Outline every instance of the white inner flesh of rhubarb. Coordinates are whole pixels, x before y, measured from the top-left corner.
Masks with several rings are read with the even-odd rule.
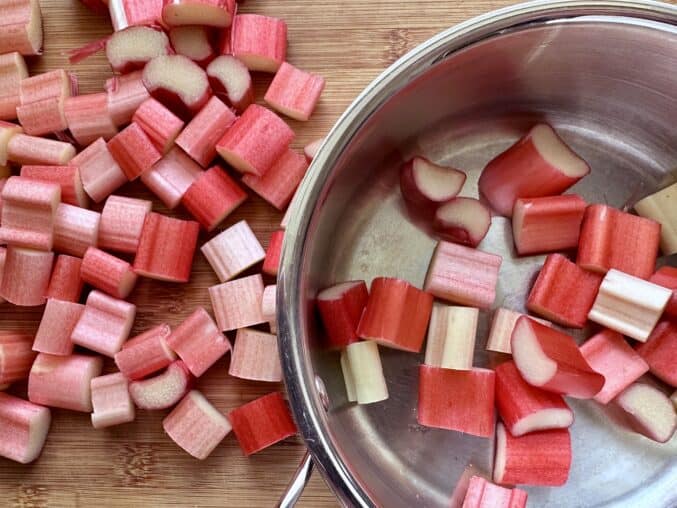
[[[457,198],[441,206],[436,213],[436,218],[444,225],[448,227],[456,226],[465,229],[473,239],[481,239],[486,233],[490,225],[491,219],[490,213],[478,200],[470,198]]]
[[[181,54],[195,60],[202,60],[208,58],[212,51],[207,36],[206,28],[201,26],[182,26],[171,29],[170,36],[172,45],[178,54]]]
[[[566,428],[573,424],[573,414],[570,410],[556,408],[542,410],[532,414],[522,419],[513,426],[513,436],[520,436],[530,432],[541,430],[555,429],[560,428]]]
[[[211,62],[207,68],[207,72],[209,76],[219,79],[225,88],[230,100],[236,102],[242,99],[248,90],[251,84],[251,77],[247,68],[244,64],[235,57],[225,55],[217,58]]]
[[[38,0],[31,0],[31,11],[29,23],[26,26],[27,34],[32,48],[37,49],[41,46],[43,38],[42,22],[41,17],[40,5]]]
[[[496,483],[501,483],[505,472],[506,456],[506,431],[504,425],[501,423],[497,423],[496,430],[495,452],[495,456],[493,474],[493,481]]]
[[[623,409],[630,414],[659,441],[668,441],[675,429],[677,415],[670,400],[665,394],[658,389],[645,384],[637,383],[626,390],[619,396],[618,403]]]
[[[207,93],[209,86],[206,75],[203,70],[188,58],[177,55],[156,57],[147,64],[144,72],[144,76],[154,89],[163,88],[178,95],[185,104],[191,104],[196,102]]]
[[[209,402],[200,392],[193,390],[187,396],[191,398],[192,402],[199,408],[201,412],[213,422],[227,429],[230,431],[231,427],[229,422],[226,417],[213,406]]]
[[[419,190],[430,199],[434,201],[443,201],[455,197],[461,189],[465,179],[463,173],[452,169],[443,167],[433,164],[422,158],[415,158],[413,162],[413,177]]]
[[[139,402],[136,404],[151,407],[158,407],[164,405],[171,401],[178,402],[179,397],[185,392],[187,384],[188,377],[182,368],[174,364],[169,366],[165,372],[153,378],[133,383],[130,386],[134,400]]]
[[[164,8],[163,16],[175,25],[199,25],[220,26],[225,27],[231,24],[231,16],[224,8],[199,2],[192,3],[170,4]]]
[[[547,383],[555,374],[557,370],[557,364],[544,353],[537,339],[530,326],[519,320],[513,332],[513,339],[511,342],[513,358],[523,378],[530,384],[534,386],[541,386]]]
[[[338,284],[322,291],[318,294],[317,299],[320,300],[330,301],[339,299],[348,291],[357,285],[362,283],[358,281],[351,281]]]
[[[26,462],[30,462],[38,456],[44,445],[47,436],[51,421],[51,413],[47,408],[43,408],[39,413],[39,415],[30,423],[28,444],[24,458]]]
[[[546,162],[547,162],[567,176],[572,177],[581,177],[588,173],[589,168],[585,161],[576,155],[556,134],[550,126],[544,124],[540,124],[532,129],[530,135],[536,149]]]
[[[106,44],[106,56],[113,67],[122,67],[126,62],[143,61],[149,61],[157,56],[166,55],[169,42],[167,37],[163,32],[155,30],[151,28],[140,26],[135,26],[114,33]]]

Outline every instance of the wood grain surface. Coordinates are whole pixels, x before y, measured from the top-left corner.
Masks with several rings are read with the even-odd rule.
[[[305,452],[300,438],[290,439],[248,459],[243,457],[233,435],[228,436],[209,458],[201,463],[191,458],[165,436],[160,425],[165,412],[137,412],[136,422],[105,430],[93,430],[89,415],[54,409],[52,429],[40,460],[25,467],[0,458],[0,506],[40,507],[101,506],[111,507],[210,506],[244,507],[273,506]],[[241,6],[241,12],[255,12],[284,18],[289,26],[289,62],[324,76],[328,82],[316,113],[309,123],[289,122],[297,135],[294,145],[297,149],[325,134],[358,93],[387,66],[421,42],[445,28],[473,16],[513,3],[508,0],[371,0],[249,0]],[[108,19],[92,14],[75,0],[41,0],[44,21],[45,55],[30,61],[31,74],[64,67],[77,72],[82,93],[99,91],[111,71],[101,54],[70,67],[65,52],[111,33]],[[130,299],[139,308],[133,334],[163,321],[175,326],[199,304],[211,309],[206,288],[218,282],[202,255],[197,252],[190,284],[176,285],[141,279]],[[199,382],[198,387],[223,412],[282,386],[246,382],[227,377],[227,360],[220,360]],[[222,224],[220,230],[242,219],[247,220],[265,246],[282,216],[252,193],[251,198]],[[0,308],[2,328],[36,331],[43,308],[17,310],[4,303]],[[304,494],[300,506],[309,507],[337,506],[333,494],[316,474]],[[156,212],[168,213],[139,183],[126,185],[119,193],[153,199]],[[271,78],[262,74],[256,77],[257,98],[261,99]],[[25,392],[25,385],[11,388],[17,393]],[[186,217],[180,209],[169,214]],[[200,245],[209,237],[202,232]]]

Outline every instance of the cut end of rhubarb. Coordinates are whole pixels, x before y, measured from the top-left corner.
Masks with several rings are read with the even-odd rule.
[[[436,209],[434,227],[439,236],[447,240],[472,247],[476,247],[486,235],[491,224],[491,213],[479,200],[471,198],[455,198]]]
[[[158,56],[167,55],[169,50],[169,39],[164,32],[145,26],[134,26],[114,33],[106,43],[106,56],[114,71],[119,72],[128,72],[135,69],[143,68],[146,63]]]
[[[461,190],[466,180],[466,175],[461,171],[451,168],[437,165],[422,157],[416,157],[404,165],[401,170],[400,181],[401,191],[405,200],[415,206],[430,208],[456,197]]]
[[[129,388],[130,394],[136,406],[142,409],[151,410],[157,410],[169,408],[179,402],[189,389],[193,378],[188,369],[183,362],[179,360],[174,362],[168,366],[165,372],[154,377],[138,381],[134,381],[130,383]]]
[[[557,372],[557,364],[546,355],[531,325],[531,321],[527,316],[522,316],[517,321],[513,330],[511,341],[511,348],[514,360],[521,374],[528,383],[534,386],[541,386],[547,383]]]
[[[561,171],[565,175],[572,178],[580,178],[586,175],[590,172],[590,168],[588,164],[567,146],[556,133],[553,128],[546,124],[539,124],[531,130],[530,135],[536,149],[545,161]]]
[[[230,55],[222,55],[213,60],[209,65],[206,70],[210,83],[215,93],[226,94],[229,102],[239,111],[243,111],[247,106],[253,102],[254,97],[251,76],[247,67],[239,60],[235,57]]]
[[[499,422],[496,426],[495,455],[493,473],[493,481],[498,484],[502,483],[505,471],[506,462],[507,432],[504,425]]]
[[[176,53],[187,57],[201,65],[206,65],[214,56],[214,50],[209,41],[210,33],[208,28],[204,26],[178,26],[170,29],[169,38]]]
[[[573,424],[574,420],[573,412],[569,409],[550,408],[542,410],[525,417],[518,422],[513,427],[513,435],[518,436],[537,431],[561,428],[568,428]]]
[[[646,383],[636,383],[628,388],[619,395],[615,401],[618,407],[624,411],[628,421],[634,430],[659,443],[665,443],[671,438],[677,427],[677,413],[670,399],[659,389]]]

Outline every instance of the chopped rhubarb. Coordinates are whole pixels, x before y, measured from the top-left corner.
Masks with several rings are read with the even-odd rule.
[[[136,306],[130,303],[112,297],[94,289],[89,293],[84,310],[71,335],[71,342],[112,358],[120,350],[123,343],[128,337],[136,315]]]
[[[476,368],[469,370],[455,370],[425,365],[420,365],[419,370],[419,393],[417,421],[420,425],[457,431],[481,437],[491,437],[494,432],[495,413],[494,408],[495,374],[492,370]]]
[[[19,332],[7,331],[0,331],[0,385],[10,384],[16,381],[27,379],[36,354],[32,349],[33,337],[29,335]]]
[[[610,269],[615,269],[642,279],[648,279],[654,271],[659,248],[661,225],[655,221],[635,216],[605,205],[590,205],[586,210],[580,233],[577,262],[582,268],[604,274]]]
[[[565,484],[569,476],[572,461],[571,438],[568,429],[560,429],[535,432],[518,437],[512,436],[500,422],[496,428],[495,460],[493,474],[493,479],[495,483],[512,485],[519,484],[550,486],[560,486]]]
[[[267,382],[281,382],[283,378],[276,336],[271,334],[247,328],[241,328],[237,332],[229,369],[229,375],[243,379]]]
[[[266,322],[261,313],[261,300],[264,287],[261,275],[257,274],[209,287],[209,294],[218,327],[223,331],[228,331],[252,326]]]
[[[17,51],[0,54],[0,120],[12,120],[16,118],[16,109],[20,104],[20,84],[22,80],[28,77],[28,71],[23,56]]]
[[[605,382],[602,390],[595,395],[593,399],[602,404],[607,404],[622,391],[637,380],[649,370],[649,366],[638,353],[631,348],[620,333],[608,329],[604,329],[589,339],[579,347],[584,358],[593,369],[604,376]]]
[[[118,73],[124,74],[144,67],[147,62],[158,56],[169,54],[170,48],[169,39],[163,31],[144,26],[134,26],[113,33],[106,43],[106,56],[113,70]]]
[[[216,146],[217,152],[234,168],[243,173],[252,173],[258,176],[263,176],[286,151],[294,137],[294,133],[288,125],[273,112],[259,105],[252,104],[245,111],[232,125],[218,142]]]
[[[57,206],[54,222],[54,249],[62,253],[69,254],[75,256],[83,256],[87,249],[91,246],[96,246],[98,237],[100,218],[100,214],[94,211],[62,203]]]
[[[424,290],[439,298],[452,302],[484,309],[492,306],[495,299],[499,271],[502,260],[501,256],[495,255],[452,243],[441,241],[437,245],[430,264],[424,286]]]
[[[119,31],[131,26],[156,25],[161,23],[162,17],[163,0],[108,0],[109,14],[114,31]]]
[[[173,209],[180,203],[183,196],[191,185],[203,172],[202,168],[177,146],[174,146],[153,168],[141,175],[141,180],[169,209]]]
[[[637,382],[624,390],[614,401],[612,409],[616,411],[614,415],[620,422],[634,431],[656,442],[664,443],[671,439],[677,428],[677,414],[671,400],[659,389],[647,383]]]
[[[152,201],[112,195],[108,197],[101,213],[98,240],[98,246],[103,249],[107,249],[120,252],[131,253],[136,253],[146,216],[152,211]]]
[[[42,317],[33,345],[33,350],[38,352],[61,356],[67,356],[72,354],[74,346],[71,340],[71,335],[83,312],[85,306],[78,303],[49,298]]]
[[[227,418],[222,415],[200,392],[193,390],[187,394],[174,410],[163,420],[163,429],[176,444],[192,456],[200,460],[205,460],[231,430],[231,426]]]
[[[299,69],[284,61],[277,71],[265,95],[264,99],[267,104],[277,111],[299,121],[308,121],[313,112],[324,88],[325,80],[320,76]]]
[[[286,59],[287,39],[287,25],[282,19],[253,14],[238,14],[234,19],[229,44],[231,53],[243,62],[250,70],[275,73]]]
[[[309,143],[303,148],[304,154],[308,161],[312,161],[316,156],[321,146],[325,139],[326,138],[318,138]]]
[[[511,354],[511,350],[510,343],[513,330],[518,319],[525,314],[504,308],[499,308],[494,313],[486,346],[486,350],[500,353]],[[548,321],[530,316],[527,316],[547,326],[553,325]]]
[[[443,239],[464,245],[476,247],[486,235],[491,224],[491,215],[489,209],[475,198],[457,197],[443,204],[436,210],[433,225],[435,232]]]
[[[492,484],[482,477],[474,476],[470,480],[462,508],[525,508],[527,503],[528,493],[520,489],[509,489]]]
[[[26,134],[36,136],[40,136],[67,130],[68,125],[64,110],[64,99],[53,97],[27,104],[23,104],[17,107],[17,117]]]
[[[656,271],[648,281],[671,290],[672,290],[672,295],[664,311],[666,315],[677,319],[677,267],[665,266]]]
[[[383,401],[389,398],[388,390],[381,363],[378,344],[372,341],[361,341],[348,344],[341,355],[341,366],[348,400],[360,404],[370,404]]]
[[[14,0],[4,3],[0,9],[0,54],[17,51],[23,55],[41,55],[43,41],[42,18],[38,0]]]
[[[74,93],[73,76],[69,72],[62,69],[55,70],[29,77],[23,80],[20,85],[20,94],[21,104],[24,105],[50,98],[64,98],[78,94]]]
[[[268,322],[271,333],[276,334],[277,332],[277,313],[276,309],[277,287],[277,285],[265,286],[261,302],[261,310],[263,318]]]
[[[254,92],[252,80],[249,70],[240,60],[231,55],[221,55],[215,59],[207,66],[206,70],[210,84],[214,93],[223,99],[240,113],[244,111],[254,100]]]
[[[262,273],[272,276],[277,276],[279,267],[284,237],[284,230],[279,230],[271,233],[271,234],[264,261],[262,268]]]
[[[7,249],[2,282],[0,286],[0,296],[12,304],[20,306],[36,306],[44,304],[46,291],[49,283],[54,256],[52,252],[37,251],[15,247],[10,245]]]
[[[591,398],[601,391],[605,381],[604,377],[592,369],[581,353],[572,337],[562,332],[539,323],[523,315],[517,320],[512,334],[511,345],[513,359],[524,380],[531,385],[545,390],[570,396],[574,398],[586,399]]]
[[[602,277],[598,274],[584,270],[560,254],[549,254],[529,294],[526,305],[528,310],[549,320],[567,327],[576,328],[582,328],[586,323],[601,283]]]
[[[163,20],[168,26],[201,25],[225,28],[230,26],[234,15],[236,2],[235,0],[167,0],[162,11]]]
[[[246,221],[242,220],[220,233],[202,246],[201,251],[221,282],[225,282],[261,261],[265,258],[265,253],[261,245]]]
[[[108,110],[116,126],[120,126],[130,122],[135,111],[142,103],[150,97],[148,91],[143,84],[142,71],[137,71],[125,75],[112,77],[106,81],[105,86],[108,99]]]
[[[62,166],[50,166],[24,165],[21,169],[20,176],[31,179],[58,184],[61,188],[61,202],[85,208],[89,206],[89,199],[83,187],[78,167],[74,165]]]
[[[203,307],[199,307],[174,330],[166,339],[167,343],[180,357],[194,376],[199,377],[203,374],[226,353],[231,350],[231,345],[228,340],[219,330],[211,317]]]
[[[69,302],[78,302],[83,288],[83,282],[80,276],[81,259],[77,257],[61,254],[56,257],[49,282],[46,292],[46,297]]]
[[[69,164],[78,168],[81,180],[85,191],[95,202],[99,203],[128,181],[126,176],[109,151],[106,143],[103,138],[99,138],[95,142],[91,144],[71,160]]]
[[[89,247],[85,253],[82,261],[81,270],[81,276],[83,281],[100,290],[116,298],[123,299],[129,295],[134,287],[137,279],[137,275],[127,261],[116,257],[95,247]]]
[[[129,383],[123,374],[119,372],[93,378],[91,381],[91,388],[93,412],[91,416],[92,423],[94,428],[104,428],[130,422],[134,420],[135,416],[135,412],[129,392],[128,387]]]
[[[133,123],[111,139],[107,144],[109,151],[126,176],[130,181],[134,180],[153,166],[162,156],[155,147],[153,143],[139,124]]]
[[[552,128],[546,124],[540,124],[535,126],[523,137],[508,149],[489,162],[482,172],[478,183],[480,193],[500,215],[511,217],[516,199],[531,198],[558,195],[565,191],[590,172],[590,166],[566,145]]]
[[[650,219],[661,224],[661,248],[664,255],[670,255],[677,252],[677,201],[675,198],[677,191],[677,183],[675,183],[641,200],[634,205],[635,209],[640,216]]]
[[[101,374],[103,362],[101,357],[76,354],[68,356],[58,356],[40,353],[33,364],[30,372],[28,384],[28,397],[31,402],[47,406],[86,412],[92,412],[91,387],[91,380]]]
[[[184,126],[184,122],[175,115],[168,109],[155,99],[151,98],[140,105],[133,116],[133,122],[139,125],[149,138],[153,144],[162,154],[166,154],[172,147],[176,138],[179,134]]]
[[[637,348],[637,353],[645,360],[649,367],[652,374],[673,387],[677,387],[677,324],[670,321],[663,321],[656,326],[646,343],[640,344]]]
[[[147,278],[172,282],[187,282],[190,278],[191,268],[199,231],[199,223],[192,221],[187,221],[171,218],[152,212],[146,216],[133,266],[136,273]]]
[[[172,27],[169,32],[169,39],[174,50],[177,54],[185,56],[196,62],[199,65],[203,67],[209,64],[216,56],[215,51],[210,41],[211,34],[209,28],[205,26],[200,26],[190,25]]]
[[[7,145],[7,159],[19,165],[29,164],[42,165],[66,165],[76,154],[75,147],[69,143],[50,139],[31,136],[23,134],[17,134],[12,136]]]
[[[357,329],[369,296],[365,281],[351,281],[334,285],[321,291],[317,296],[316,302],[325,333],[325,346],[330,349],[341,349],[359,340]]]
[[[0,121],[0,164],[4,166],[7,164],[10,159],[9,155],[9,143],[18,135],[23,134],[23,129],[18,125],[8,122]]]
[[[472,366],[479,313],[479,308],[451,306],[440,303],[434,303],[432,310],[428,331],[426,351],[424,363],[429,366],[460,370],[470,370]]]
[[[189,390],[193,382],[193,377],[183,361],[178,360],[170,364],[164,372],[153,377],[141,380],[132,381],[129,386],[129,392],[135,405],[141,409],[148,410],[157,410],[166,409],[173,406],[179,402]]]
[[[646,342],[657,323],[672,296],[672,291],[663,287],[613,269],[608,271],[603,280],[593,306],[588,315],[590,320],[642,342]]]
[[[166,340],[171,332],[171,328],[166,324],[160,324],[133,338],[124,343],[121,350],[114,355],[115,362],[119,370],[130,380],[140,379],[166,367],[176,359],[176,355],[169,347]]]
[[[32,462],[40,455],[48,433],[51,421],[51,414],[49,409],[10,395],[0,393],[0,456],[25,464]]]
[[[262,450],[297,433],[297,428],[291,416],[288,406],[281,393],[274,392],[246,404],[229,412],[227,416],[232,426],[233,431],[245,456],[249,456]]]
[[[284,210],[289,203],[308,168],[308,163],[305,157],[289,148],[273,165],[263,176],[257,176],[253,174],[245,174],[242,179],[242,182],[264,199],[279,210]]]

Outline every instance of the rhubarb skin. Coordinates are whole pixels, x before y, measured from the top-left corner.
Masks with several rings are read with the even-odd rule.
[[[2,18],[0,22],[0,54],[16,51],[24,55],[41,55],[43,40],[42,19],[40,7],[38,0],[17,0],[5,4],[2,8]]]
[[[121,74],[126,74],[134,70],[143,69],[144,65],[158,55],[167,55],[171,50],[169,39],[163,31],[144,26],[136,26],[117,31],[108,38],[105,44],[106,56],[114,72]]]
[[[107,140],[115,136],[118,130],[109,111],[107,92],[83,95],[66,98],[64,102],[64,113],[70,132],[80,146],[87,146],[99,138]]]
[[[228,372],[230,376],[248,380],[268,382],[281,382],[283,378],[276,336],[271,334],[251,329],[243,328],[238,330]]]
[[[0,456],[24,464],[32,462],[39,457],[45,442],[51,423],[51,414],[49,409],[7,394],[0,392]]]
[[[526,305],[528,310],[551,321],[566,327],[581,328],[586,324],[589,313],[595,301],[603,276],[582,269],[560,254],[549,254],[529,294]]]
[[[46,99],[21,105],[17,107],[17,117],[26,134],[37,136],[41,136],[61,132],[66,130],[68,126],[64,111],[64,98],[51,97]]]
[[[370,296],[365,281],[351,281],[338,284],[325,289],[320,292],[316,299],[317,308],[320,315],[325,333],[325,346],[329,349],[341,349],[359,340],[357,329],[364,309]]]
[[[49,283],[54,256],[53,252],[43,252],[19,248],[10,245],[7,249],[3,278],[0,287],[0,296],[12,304],[20,306],[36,306],[44,304],[46,291]]]
[[[83,281],[98,289],[116,298],[122,299],[127,298],[133,289],[137,279],[137,276],[128,262],[114,256],[95,247],[89,247],[85,253],[81,267],[81,276]]]
[[[492,437],[494,432],[495,414],[494,410],[495,374],[492,370],[476,368],[469,370],[457,370],[421,365],[419,369],[419,393],[417,421],[420,425],[457,431],[481,437]]]
[[[590,205],[586,210],[581,229],[578,250],[577,263],[584,269],[604,274],[610,269],[615,269],[646,280],[653,274],[659,249],[661,229],[660,224],[652,220],[626,213],[606,205]]]
[[[287,25],[282,19],[253,14],[239,14],[234,17],[229,44],[231,51],[222,51],[222,53],[231,53],[239,59],[252,71],[275,73],[286,59],[287,39]]]
[[[201,251],[221,282],[226,282],[245,270],[262,261],[265,257],[265,251],[246,221],[242,220],[223,231],[202,246]]]
[[[217,324],[220,330],[229,331],[252,326],[266,322],[261,313],[261,303],[264,287],[261,275],[257,274],[229,281],[209,288],[209,294]]]
[[[357,329],[357,335],[367,340],[373,340],[384,346],[411,352],[419,352],[422,346],[432,310],[433,296],[400,279],[380,277],[374,279],[371,284],[369,297]]]
[[[210,84],[214,93],[235,109],[239,113],[243,112],[255,99],[253,83],[249,70],[240,60],[231,55],[220,55],[207,66],[206,70]]]
[[[119,127],[130,122],[135,111],[150,95],[144,85],[142,78],[142,71],[136,71],[131,73],[110,78],[105,83],[105,88],[108,100],[108,110],[115,125]]]
[[[571,440],[569,429],[558,429],[531,433],[520,437],[513,437],[500,422],[496,429],[496,457],[493,475],[494,483],[512,485],[520,484],[546,486],[561,486],[567,482],[571,466],[572,457]]]
[[[272,232],[271,234],[262,269],[262,272],[267,275],[275,277],[277,276],[280,263],[282,247],[283,247],[284,235],[284,230],[280,230]]]
[[[498,282],[498,276],[502,260],[500,256],[483,252],[478,250],[448,242],[440,241],[436,248],[429,267],[424,286],[424,290],[441,299],[460,304],[484,309],[492,306],[496,296],[496,286]]]
[[[73,165],[65,166],[51,166],[23,165],[19,176],[44,182],[57,183],[61,188],[61,202],[84,208],[88,208],[89,204],[89,199],[83,188],[78,167]]]
[[[525,316],[525,314],[507,309],[503,308],[498,308],[494,313],[488,338],[487,339],[486,350],[500,353],[511,354],[511,349],[510,344],[512,332],[517,321],[521,316]],[[547,326],[552,326],[551,322],[531,316],[527,316]]]
[[[620,333],[608,329],[604,329],[589,339],[580,346],[581,353],[590,366],[597,372],[604,376],[605,382],[602,390],[595,395],[593,399],[602,404],[607,404],[622,391],[637,380],[649,370],[649,366],[639,354],[631,348]]]
[[[517,437],[531,432],[570,427],[574,421],[574,414],[560,395],[536,388],[530,385],[523,379],[514,362],[510,361],[496,367],[496,404],[500,418],[512,435]]]
[[[519,489],[509,489],[492,484],[482,477],[477,476],[473,476],[469,481],[465,498],[461,508],[525,508],[528,496],[527,492]]]
[[[127,253],[136,253],[147,214],[151,212],[152,201],[118,196],[109,196],[103,208],[101,215],[98,238],[98,247],[104,249]]]
[[[141,175],[141,180],[170,210],[178,206],[188,189],[203,172],[202,168],[176,145],[150,170]]]
[[[523,315],[517,320],[511,339],[511,348],[514,361],[524,380],[533,386],[549,391],[583,399],[591,398],[601,391],[605,381],[602,375],[593,370],[582,355],[572,337],[562,332],[539,323]]]
[[[212,35],[210,29],[205,26],[187,25],[189,26],[179,26],[171,28],[168,35],[173,49],[178,54],[188,57],[202,67],[206,67],[216,56],[215,50],[210,40]]]
[[[611,416],[623,425],[644,436],[659,443],[665,443],[669,441],[677,428],[677,414],[672,402],[662,390],[650,384],[642,382],[637,382],[624,390],[613,402],[611,408]]]
[[[16,109],[20,104],[20,81],[28,77],[28,72],[24,58],[20,53],[15,51],[0,55],[0,120],[12,120],[16,119]]]
[[[42,317],[33,345],[33,350],[37,352],[61,356],[67,356],[72,354],[74,346],[71,340],[71,335],[84,310],[84,305],[76,303],[49,298]]]
[[[171,328],[164,323],[154,327],[124,343],[121,350],[114,355],[115,362],[119,370],[130,380],[136,380],[158,371],[166,367],[176,359],[176,355],[167,344],[167,339],[171,333]]]
[[[114,31],[119,31],[131,26],[135,26],[154,25],[162,23],[162,16],[163,0],[108,0],[108,6],[111,21]]]
[[[265,200],[279,210],[284,210],[291,200],[298,186],[308,170],[308,164],[305,157],[289,148],[273,165],[264,175],[259,177],[252,174],[245,174],[241,181]]]
[[[277,71],[264,97],[265,102],[274,109],[287,116],[296,120],[303,121],[309,120],[318,102],[325,85],[325,80],[320,76],[299,69],[284,61]]]
[[[135,412],[128,389],[129,382],[120,372],[92,378],[91,385],[93,412],[91,416],[92,423],[94,428],[104,428],[133,421],[135,417]]]
[[[274,392],[246,404],[229,412],[227,417],[231,424],[235,435],[245,456],[249,456],[262,450],[297,433],[297,428],[291,416],[288,406],[281,393]]]
[[[486,235],[491,225],[491,214],[489,209],[477,199],[464,197],[456,197],[443,204],[436,210],[433,222],[433,229],[440,238],[471,247],[479,245]]]
[[[79,302],[84,283],[80,277],[81,259],[77,257],[61,254],[56,257],[45,296],[49,299],[50,298],[70,302]]]
[[[199,231],[199,223],[192,221],[187,221],[171,218],[152,212],[146,216],[139,244],[133,265],[137,274],[148,278],[173,282],[189,282],[191,269]]]
[[[199,25],[223,28],[230,26],[234,15],[236,4],[236,0],[167,0],[162,11],[163,20],[169,27],[189,25]]]
[[[66,165],[75,156],[76,152],[75,148],[72,144],[60,141],[21,134],[16,134],[9,141],[7,148],[7,154],[8,160],[20,165],[28,164],[41,165]]]
[[[185,362],[179,361],[172,362],[164,372],[153,377],[141,380],[137,380],[130,383],[129,390],[132,399],[135,405],[141,409],[148,410],[157,410],[166,409],[173,406],[179,402],[190,389],[194,380],[190,372],[184,363]]]
[[[665,266],[656,271],[648,281],[658,285],[672,290],[672,296],[667,305],[664,311],[664,314],[672,318],[677,318],[677,267]]]
[[[103,138],[99,138],[95,142],[91,144],[71,160],[69,164],[78,168],[81,180],[86,193],[97,203],[102,201],[120,187],[128,181],[127,177],[113,157],[108,148],[106,142]]]
[[[646,343],[638,345],[636,349],[638,354],[645,360],[649,367],[652,374],[673,387],[677,387],[677,324],[669,321],[663,321],[656,326]]]
[[[675,203],[675,196],[677,192],[677,183],[675,183],[641,200],[634,205],[635,209],[640,216],[651,219],[661,224],[661,249],[664,255],[671,255],[677,252],[677,209]]]
[[[0,331],[0,385],[12,383],[27,378],[36,355],[32,348],[33,337],[29,335],[18,332],[4,331]]]
[[[152,98],[143,102],[133,115],[132,121],[141,127],[156,148],[160,153],[165,154],[169,151],[174,144],[176,138],[184,127],[184,122],[158,101]]]
[[[107,144],[108,149],[113,157],[124,173],[128,180],[133,181],[154,165],[162,156],[139,124],[133,123],[111,139]]]
[[[564,143],[548,124],[540,124],[535,126],[523,137],[508,149],[489,162],[482,172],[478,184],[480,193],[499,215],[510,217],[516,200],[520,198],[531,198],[557,195],[562,193],[590,172],[590,166],[569,148]]]
[[[78,256],[83,256],[88,248],[97,244],[98,235],[100,220],[100,214],[94,211],[62,203],[57,208],[54,223],[54,249],[62,253]]]

